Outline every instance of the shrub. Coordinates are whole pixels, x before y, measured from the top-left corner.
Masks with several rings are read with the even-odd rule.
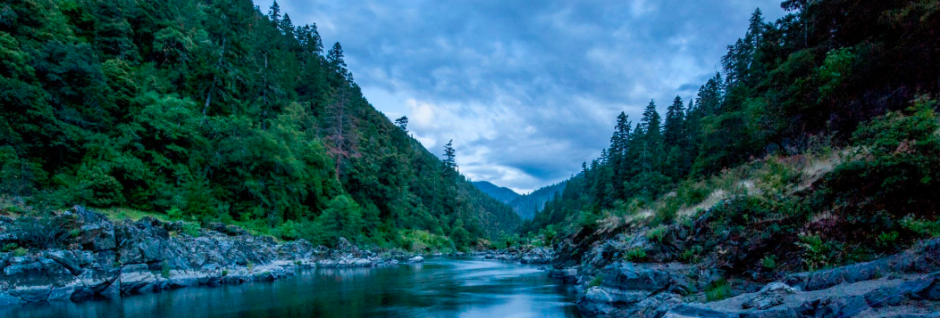
[[[588,283],[589,287],[596,287],[601,285],[603,278],[601,275],[597,275]]]
[[[896,231],[892,231],[887,233],[883,232],[876,238],[877,246],[884,248],[890,248],[895,246],[897,239],[898,241],[899,233]]]
[[[15,250],[19,247],[18,244],[14,243],[10,243],[3,245],[0,249],[0,251],[5,252],[3,253],[10,252],[11,252]]]
[[[810,271],[817,270],[833,264],[834,254],[838,249],[834,244],[825,242],[817,235],[801,235],[799,245],[804,248],[804,252],[803,259],[804,263]]]
[[[649,230],[646,234],[646,238],[651,241],[654,241],[661,244],[665,235],[668,227],[660,225]]]
[[[730,284],[726,280],[722,278],[711,283],[706,287],[706,297],[707,301],[716,301],[725,299],[731,297],[732,291]]]
[[[279,225],[274,229],[272,234],[282,239],[287,240],[295,240],[300,237],[300,233],[299,224],[294,222],[293,220],[289,220]]]
[[[161,276],[165,279],[169,279],[171,275],[170,270],[171,270],[169,262],[166,260],[164,260],[161,265]]]
[[[22,247],[18,247],[13,251],[15,256],[23,256],[27,254],[28,252],[28,250]]]
[[[673,199],[667,200],[663,207],[657,210],[655,218],[653,221],[654,224],[670,224],[674,222],[677,216],[680,205],[678,200]]]
[[[688,263],[697,263],[699,260],[699,256],[703,252],[703,248],[699,245],[696,245],[692,247],[683,251],[679,256],[680,260],[684,261]]]
[[[646,252],[641,248],[637,247],[638,248],[634,248],[627,251],[624,257],[627,260],[633,262],[639,261],[645,259],[647,256]]]
[[[767,270],[772,270],[777,267],[776,261],[776,257],[773,255],[768,255],[763,258],[762,257],[761,263],[762,267]]]
[[[931,238],[940,236],[940,220],[936,221],[930,221],[923,219],[919,219],[911,215],[908,215],[899,222],[902,228],[913,233],[918,236]]]
[[[188,235],[193,237],[197,237],[201,236],[200,230],[201,228],[200,224],[196,222],[183,222],[182,228],[182,232]]]
[[[178,208],[174,206],[175,207],[171,207],[171,209],[167,211],[167,215],[170,220],[181,220],[183,217],[183,211]]]

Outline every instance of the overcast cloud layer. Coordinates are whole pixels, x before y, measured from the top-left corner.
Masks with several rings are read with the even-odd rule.
[[[566,179],[581,170],[581,163],[596,158],[609,141],[616,115],[623,110],[637,123],[643,108],[654,98],[661,114],[677,94],[687,101],[707,79],[717,72],[726,47],[745,33],[750,15],[759,6],[769,22],[783,15],[778,0],[689,0],[575,1],[569,0],[525,1],[487,0],[459,1],[369,0],[360,1],[280,0],[279,4],[296,25],[316,23],[327,47],[338,41],[343,45],[348,66],[370,103],[392,119],[408,115],[412,134],[434,153],[442,154],[442,146],[453,139],[461,172],[474,180],[486,180],[524,193]],[[266,13],[271,0],[254,0]]]

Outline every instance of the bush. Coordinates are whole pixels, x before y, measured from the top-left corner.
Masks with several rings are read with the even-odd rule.
[[[17,248],[13,251],[15,256],[23,256],[27,254],[28,252],[28,250],[22,247],[18,247],[20,248]]]
[[[803,260],[808,270],[813,271],[824,268],[833,264],[835,259],[835,253],[840,250],[835,242],[824,242],[818,235],[801,235],[799,245],[804,248]]]
[[[680,254],[679,259],[685,262],[690,263],[697,263],[699,260],[699,256],[703,252],[703,248],[699,245],[694,246],[685,250]]]
[[[772,270],[776,268],[777,266],[776,261],[776,257],[772,255],[768,255],[761,259],[761,265],[764,269],[768,270]]]
[[[169,262],[166,260],[164,260],[161,265],[161,276],[165,279],[169,279],[171,275],[170,270],[171,270]]]
[[[901,227],[917,236],[931,238],[940,236],[940,220],[936,221],[930,221],[916,218],[912,215],[908,215],[900,221]]]
[[[722,300],[728,298],[732,296],[732,290],[730,285],[726,280],[722,278],[711,283],[706,287],[706,297],[707,301],[715,301]]]
[[[183,217],[183,211],[176,207],[172,207],[171,209],[167,211],[167,215],[170,220],[181,220]]]
[[[19,248],[18,244],[14,243],[9,243],[0,247],[0,251],[5,252],[3,253],[10,252],[11,252]]]
[[[197,237],[201,236],[201,232],[200,231],[201,227],[199,223],[195,222],[183,222],[182,228],[182,232],[188,235],[193,237]]]
[[[300,233],[299,224],[294,222],[293,220],[289,220],[283,223],[282,223],[272,230],[272,234],[282,239],[287,240],[295,240],[300,238]]]
[[[601,275],[597,275],[588,283],[589,287],[596,287],[601,285],[603,278]]]
[[[660,225],[649,230],[646,234],[646,238],[651,241],[654,241],[661,244],[665,235],[668,227]]]
[[[890,248],[895,247],[899,236],[899,233],[896,231],[887,232],[887,233],[883,232],[876,238],[876,242],[879,247],[886,248]]]
[[[641,248],[634,248],[627,251],[624,257],[627,260],[633,262],[644,260],[647,256],[646,252]]]

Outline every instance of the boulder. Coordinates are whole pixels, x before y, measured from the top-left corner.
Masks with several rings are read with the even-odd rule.
[[[743,303],[742,306],[745,309],[749,309],[754,308],[760,310],[764,310],[784,303],[784,297],[796,293],[795,289],[781,282],[774,282],[765,286],[752,298]]]

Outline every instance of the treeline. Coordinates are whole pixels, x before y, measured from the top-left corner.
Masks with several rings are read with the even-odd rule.
[[[724,69],[700,88],[695,99],[686,103],[677,96],[662,118],[652,101],[635,127],[625,114],[618,116],[610,145],[599,158],[583,166],[583,171],[568,181],[562,196],[551,200],[533,221],[524,224],[524,231],[534,231],[575,218],[590,223],[606,209],[613,209],[620,205],[641,205],[663,195],[681,181],[700,179],[767,154],[799,154],[816,141],[837,147],[848,146],[859,124],[891,111],[902,111],[914,106],[916,100],[936,99],[940,86],[940,11],[935,0],[906,1],[788,0],[780,5],[790,13],[772,23],[766,22],[758,9],[752,16],[745,36],[729,47],[721,62]],[[662,222],[670,222],[672,216],[659,214]]]
[[[343,49],[338,42],[326,50],[315,25],[295,26],[275,2],[265,15],[249,1],[19,0],[0,4],[0,194],[7,198],[22,199],[41,210],[79,204],[100,207],[125,207],[158,212],[172,211],[172,215],[187,220],[235,222],[271,232],[286,239],[305,238],[329,245],[338,237],[385,246],[412,246],[415,231],[442,238],[443,244],[463,247],[514,229],[520,221],[510,208],[484,196],[454,170],[453,160],[444,163],[407,135],[405,121],[396,126],[366,101],[343,60]]]

